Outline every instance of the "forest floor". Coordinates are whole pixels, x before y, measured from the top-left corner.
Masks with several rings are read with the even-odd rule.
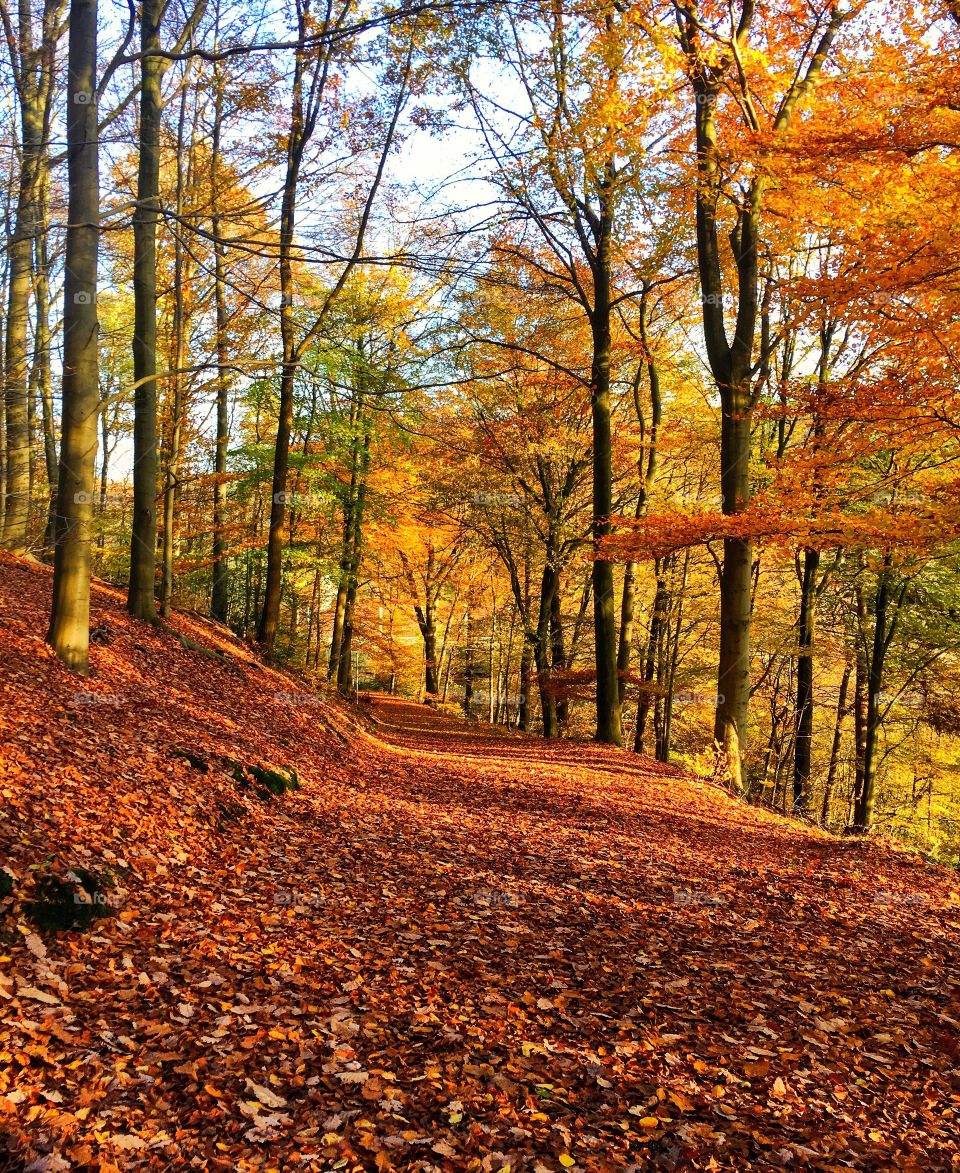
[[[64,671],[43,643],[50,572],[0,558],[0,859],[14,885],[0,907],[0,1169],[405,1170],[960,1169],[960,903],[956,876],[882,844],[840,840],[753,808],[665,766],[613,749],[491,732],[400,700],[376,696],[361,714],[319,700],[293,678],[266,668],[225,629],[186,614],[157,631],[127,617],[120,591],[96,586],[91,677],[81,681]],[[28,920],[26,904],[47,876],[81,868],[100,876],[104,915],[85,929],[43,934]],[[237,783],[222,761],[296,769],[302,788],[277,797]]]

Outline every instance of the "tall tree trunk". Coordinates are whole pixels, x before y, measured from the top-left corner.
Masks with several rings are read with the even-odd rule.
[[[634,517],[639,521],[646,513],[657,470],[657,447],[662,416],[662,400],[658,367],[650,350],[647,329],[647,290],[640,300],[640,337],[645,349],[644,361],[638,366],[633,386],[635,409],[640,429],[641,445],[647,449],[638,462],[640,481]],[[618,692],[621,710],[625,699],[626,687],[632,654],[636,600],[637,563],[633,560],[626,562],[621,602],[621,614],[617,662],[618,674]],[[640,388],[645,367],[649,382],[651,406],[649,439],[646,434],[646,420],[640,397]]]
[[[881,692],[883,683],[885,660],[892,632],[888,625],[888,611],[890,604],[890,569],[893,559],[887,553],[878,580],[874,603],[874,630],[867,677],[866,716],[863,746],[863,769],[859,788],[855,796],[853,819],[853,831],[865,834],[872,826],[875,802],[877,759],[879,751],[879,736],[883,717]]]
[[[626,562],[622,592],[617,663],[618,685],[618,698],[622,709],[624,702],[632,652],[636,598],[636,583],[637,563],[633,560]]]
[[[723,756],[731,786],[743,793],[742,756],[745,744],[750,692],[750,646],[752,599],[752,542],[742,538],[724,538],[723,561],[720,577],[720,640],[714,737]],[[723,513],[730,515],[740,513],[750,501],[749,471],[751,444],[750,439],[751,419],[742,393],[725,395],[721,427],[721,481],[723,488]]]
[[[855,636],[856,641],[854,695],[854,785],[853,798],[855,804],[857,796],[863,792],[867,720],[867,694],[869,686],[869,663],[865,638],[866,608],[862,590],[858,585],[856,589],[856,601],[858,621]]]
[[[533,634],[533,648],[541,706],[541,714],[544,738],[555,738],[559,733],[556,698],[552,681],[552,662],[550,642],[550,630],[551,614],[558,575],[551,563],[552,550],[548,548],[541,581],[541,589],[536,630]]]
[[[839,689],[835,724],[827,775],[820,813],[820,822],[825,825],[828,821],[830,805],[838,769],[842,739],[843,720],[847,713],[847,697],[852,668],[849,660],[844,667]]]
[[[593,443],[593,535],[596,555],[603,540],[612,531],[613,485],[610,366],[611,362],[611,246],[613,226],[613,167],[611,162],[602,188],[596,254],[593,265],[594,296],[591,317],[592,346],[591,397]],[[596,673],[596,740],[618,746],[622,744],[621,713],[617,672],[616,618],[613,564],[604,558],[595,556],[593,568],[594,618]]]
[[[99,398],[98,371],[97,274],[99,227],[98,123],[96,97],[97,33],[97,0],[71,0],[68,61],[67,120],[69,205],[65,265],[62,428],[52,606],[47,639],[61,660],[71,669],[84,675],[88,671],[91,535]]]
[[[187,321],[185,293],[191,276],[185,257],[180,230],[174,235],[174,261],[172,343],[171,365],[173,390],[169,436],[164,463],[162,551],[160,614],[165,620],[170,616],[174,584],[176,501],[179,484],[179,465],[181,453],[182,424],[185,407],[185,379],[184,370],[186,355]],[[182,219],[184,198],[184,181],[189,182],[195,143],[188,148],[185,139],[187,89],[184,85],[181,95],[177,135],[177,156],[180,163],[177,170],[175,208],[178,226]],[[185,163],[183,156],[190,149]]]
[[[670,603],[670,597],[667,576],[670,564],[669,559],[655,561],[656,586],[647,641],[643,678],[640,688],[633,748],[635,752],[643,754],[647,723],[654,699],[653,690],[657,672],[658,657],[662,639],[662,631],[667,621]]]
[[[816,587],[820,561],[820,551],[807,547],[804,552],[799,620],[798,624],[800,653],[797,664],[796,717],[793,792],[793,805],[795,810],[804,810],[808,804],[811,767],[813,716],[813,645],[815,629]]]
[[[359,451],[355,453],[356,467],[355,490],[351,515],[346,567],[347,587],[344,601],[343,618],[343,638],[339,654],[338,680],[346,683],[345,692],[351,691],[351,654],[354,625],[354,614],[363,553],[363,522],[370,457],[371,433],[366,425]]]
[[[152,623],[158,622],[155,594],[156,586],[158,461],[157,410],[157,234],[160,215],[160,138],[162,111],[161,87],[164,65],[160,55],[160,24],[164,10],[164,0],[142,0],[141,11],[140,113],[137,203],[133,218],[134,248],[134,334],[132,350],[135,385],[133,443],[133,511],[127,608],[133,616]]]
[[[58,465],[51,368],[52,336],[50,326],[49,246],[47,234],[43,229],[48,215],[48,195],[46,181],[42,190],[40,212],[41,231],[37,241],[36,254],[36,329],[34,352],[37,390],[40,402],[44,458],[48,492],[47,517],[44,540],[44,557],[52,557],[55,529]]]
[[[517,723],[517,728],[524,732],[529,731],[531,723],[530,687],[533,663],[532,648],[524,632],[519,669],[519,689]]]
[[[9,46],[12,59],[16,61],[15,86],[20,112],[20,162],[12,237],[7,244],[8,260],[7,311],[4,363],[5,456],[4,475],[3,546],[16,553],[25,553],[28,543],[31,456],[29,362],[30,299],[34,288],[35,243],[43,229],[39,219],[41,192],[45,182],[50,99],[56,48],[54,31],[61,5],[47,1],[43,6],[41,44],[35,44],[32,12],[28,0],[21,0],[18,12],[17,42]]]
[[[671,606],[668,599],[667,626],[668,634],[672,622],[672,634],[669,638],[670,646],[670,653],[666,676],[666,691],[663,699],[662,722],[656,739],[655,750],[656,759],[665,763],[669,763],[671,748],[673,708],[676,678],[680,655],[680,640],[686,589],[689,571],[690,551],[689,546],[685,551],[679,587],[671,593],[675,601]]]
[[[214,118],[211,145],[211,197],[212,203],[211,232],[213,237],[217,375],[216,386],[216,434],[214,460],[213,526],[213,552],[211,615],[215,619],[226,624],[229,604],[227,545],[225,526],[227,503],[227,461],[229,442],[228,318],[226,292],[226,250],[222,237],[221,194],[219,190],[224,81],[218,72],[216,79]]]
[[[428,605],[425,610],[421,624],[421,632],[424,648],[425,686],[425,693],[436,701],[439,690],[438,668],[436,646],[436,627],[432,607]]]
[[[551,599],[550,616],[551,667],[555,691],[557,682],[562,683],[561,673],[567,668],[567,664],[562,617],[561,576],[558,570],[556,576]],[[569,702],[566,696],[561,693],[556,700],[558,735],[565,735],[568,726],[569,716]]]

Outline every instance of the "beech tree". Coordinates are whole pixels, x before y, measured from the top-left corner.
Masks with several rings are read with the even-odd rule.
[[[53,595],[48,641],[68,668],[85,675],[88,670],[91,544],[91,522],[94,498],[94,468],[97,448],[99,399],[98,374],[97,269],[100,230],[97,89],[97,0],[71,0],[66,120],[69,199],[64,288],[61,441],[57,494]]]
[[[740,183],[733,183],[723,163],[722,129],[735,141],[738,135],[765,135],[772,148],[790,129],[799,106],[812,95],[838,34],[854,13],[850,7],[837,4],[814,14],[796,56],[775,64],[793,79],[783,92],[758,98],[755,81],[744,65],[751,36],[765,13],[750,0],[718,16],[692,0],[676,3],[679,42],[694,103],[696,158],[695,221],[704,346],[721,404],[720,481],[723,513],[734,516],[747,508],[751,498],[751,464],[753,413],[763,386],[755,377],[768,359],[768,339],[760,339],[761,353],[757,354],[764,252],[764,212],[769,179],[761,156]],[[750,686],[750,658],[752,545],[748,538],[725,537],[720,583],[720,638],[715,735],[733,787],[743,790],[742,745],[746,737]],[[728,235],[730,265],[721,245],[725,206],[734,208]],[[727,333],[727,304],[733,321],[732,336]],[[773,114],[765,116],[773,98]],[[720,102],[729,91],[733,99]]]

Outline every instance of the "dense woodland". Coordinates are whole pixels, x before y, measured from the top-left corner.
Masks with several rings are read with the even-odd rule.
[[[2,149],[2,547],[54,565],[50,644],[71,669],[88,672],[90,575],[124,586],[130,614],[150,625],[191,609],[228,625],[269,659],[345,695],[380,689],[547,738],[591,737],[686,766],[752,799],[841,830],[894,832],[949,861],[960,857],[960,99],[960,13],[955,4],[869,0],[399,0],[293,0],[273,7],[241,0],[143,0],[137,9],[91,0],[3,0]]]

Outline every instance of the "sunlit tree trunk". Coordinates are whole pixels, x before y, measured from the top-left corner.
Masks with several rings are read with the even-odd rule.
[[[228,615],[229,589],[225,521],[227,505],[227,460],[230,436],[229,432],[228,319],[226,288],[226,249],[222,238],[221,195],[219,190],[224,81],[218,72],[215,83],[214,120],[211,135],[211,153],[210,176],[212,209],[211,232],[213,237],[217,375],[216,380],[216,434],[214,460],[213,525],[213,554],[211,612],[213,618],[225,623]]]
[[[143,0],[140,15],[141,20],[137,203],[133,218],[134,248],[133,284],[134,300],[134,335],[132,348],[134,377],[133,480],[133,509],[127,608],[134,617],[157,623],[156,589],[158,464],[157,383],[157,235],[160,216],[160,138],[162,111],[161,86],[164,66],[160,55],[160,24],[164,10],[163,0]]]
[[[812,650],[814,638],[817,578],[820,561],[820,552],[808,547],[804,552],[798,632],[800,652],[797,663],[796,715],[793,792],[793,807],[798,810],[805,809],[808,804],[811,767],[813,722],[813,657]]]
[[[15,40],[8,38],[16,97],[20,113],[20,160],[12,235],[7,243],[8,263],[6,326],[4,360],[4,472],[3,547],[19,554],[27,549],[31,491],[31,454],[29,365],[30,301],[35,292],[35,243],[43,232],[41,197],[46,181],[50,112],[59,18],[63,11],[62,0],[45,0],[42,11],[39,45],[35,34],[33,13],[27,0],[20,0]]]
[[[51,364],[52,335],[50,325],[49,243],[47,233],[42,230],[36,243],[36,319],[34,353],[34,364],[37,392],[40,403],[44,461],[49,496],[44,541],[44,557],[52,557],[54,545],[58,464]],[[40,224],[45,225],[48,214],[48,186],[44,182],[41,200]]]
[[[716,116],[721,93],[731,85],[736,88],[747,131],[757,137],[762,129],[756,105],[740,73],[726,71],[748,48],[756,10],[752,0],[744,0],[737,15],[731,7],[730,55],[718,57],[713,42],[706,44],[696,0],[676,4],[680,38],[693,93],[695,142],[697,151],[695,209],[696,243],[705,351],[721,403],[721,509],[726,516],[741,514],[749,506],[752,417],[757,396],[752,381],[760,302],[758,282],[759,238],[766,182],[762,167],[739,194],[731,190],[725,158],[718,143]],[[740,536],[724,538],[720,585],[720,639],[715,736],[731,787],[743,793],[742,755],[746,740],[750,690],[750,648],[752,597],[752,542]],[[789,131],[799,99],[813,90],[839,30],[854,10],[838,5],[832,9],[811,53],[793,74],[793,80],[775,110],[769,129],[776,135]],[[734,269],[731,302],[734,324],[732,339],[728,339],[724,306],[726,266],[721,255],[721,203],[736,203],[736,220],[728,236]],[[769,356],[761,353],[761,367]]]
[[[610,366],[611,362],[611,246],[613,227],[612,192],[614,167],[610,163],[602,193],[597,233],[596,255],[593,263],[594,293],[591,321],[593,351],[591,374],[591,405],[593,428],[593,537],[597,547],[612,530],[613,498],[613,481]],[[614,745],[622,745],[621,711],[617,673],[617,631],[613,564],[604,558],[595,556],[593,567],[594,623],[596,669],[596,740]]]
[[[96,85],[97,51],[97,6],[95,0],[71,0],[67,100],[68,213],[64,295],[62,422],[52,606],[47,639],[61,660],[71,669],[84,675],[88,670],[91,536],[99,399],[98,372],[97,267],[99,236],[99,190]]]
[[[185,368],[188,329],[186,292],[189,288],[192,275],[183,245],[181,233],[178,228],[173,241],[174,261],[171,371],[172,397],[168,440],[164,457],[162,502],[163,509],[160,612],[164,619],[169,618],[173,596],[176,546],[176,503],[179,486],[179,473],[186,392]],[[181,95],[177,134],[177,157],[179,161],[176,182],[175,213],[179,225],[183,215],[185,182],[189,182],[193,159],[193,144],[185,141],[187,90],[184,85]]]
[[[826,825],[828,821],[831,801],[836,781],[842,743],[843,722],[847,712],[847,698],[852,667],[848,661],[844,666],[839,689],[833,738],[820,815],[820,823]]]
[[[639,315],[640,337],[646,351],[643,362],[637,368],[633,386],[635,410],[640,429],[641,457],[637,464],[640,477],[635,513],[637,519],[642,518],[646,513],[657,470],[657,445],[662,416],[662,401],[658,368],[650,350],[647,332],[647,290],[640,300]],[[637,563],[631,559],[625,566],[622,594],[617,664],[619,701],[622,710],[632,655],[637,588],[636,590]],[[651,406],[649,436],[647,432],[646,419],[640,397],[640,387],[644,370],[649,381]]]
[[[901,605],[906,597],[907,583],[903,582],[898,590],[894,590],[892,553],[886,552],[878,577],[873,606],[873,636],[867,662],[865,717],[863,733],[862,773],[855,793],[852,828],[855,833],[864,834],[870,830],[874,815],[880,736],[886,708],[882,693],[887,654],[897,630]]]

